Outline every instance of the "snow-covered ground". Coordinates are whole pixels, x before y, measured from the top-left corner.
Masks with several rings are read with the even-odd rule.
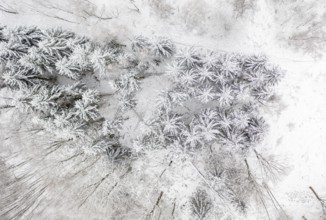
[[[52,27],[59,26],[98,40],[117,38],[121,42],[128,42],[134,35],[155,36],[165,36],[172,39],[176,45],[186,45],[210,49],[246,53],[264,53],[275,63],[279,64],[287,73],[277,88],[278,100],[265,108],[265,115],[270,126],[270,130],[262,147],[267,150],[274,153],[288,166],[287,175],[273,185],[272,189],[278,200],[288,215],[294,219],[321,220],[322,208],[309,188],[313,187],[320,196],[326,195],[326,136],[324,127],[326,123],[326,55],[325,51],[326,29],[326,2],[318,0],[293,0],[289,1],[275,0],[223,0],[219,1],[209,0],[88,0],[0,0],[0,6],[5,7],[8,12],[0,11],[1,25],[37,25],[43,27]],[[60,206],[63,210],[56,210],[56,203],[45,212],[48,219],[139,219],[144,214],[141,207],[149,207],[154,204],[160,192],[151,192],[138,186],[133,186],[143,201],[147,200],[147,204],[137,204],[137,198],[131,198],[139,207],[125,217],[122,210],[128,210],[128,206],[122,203],[116,205],[127,206],[120,209],[121,213],[109,213],[99,206],[106,203],[104,195],[99,195],[97,200],[79,210],[69,209],[72,196],[68,191],[63,194]],[[194,178],[190,167],[183,167],[183,176],[177,176],[179,173],[170,173],[169,180],[152,183],[158,185],[168,193],[181,197],[186,184],[189,190],[195,187],[198,176]],[[137,110],[146,119],[151,111],[148,107],[152,106],[158,91],[166,87],[159,75],[143,83]],[[135,164],[136,170],[133,174],[135,183],[150,184],[151,179],[142,179],[142,170],[145,163],[154,167],[145,171],[155,173],[156,161],[161,162],[164,155],[154,155],[153,162]],[[249,214],[247,219],[268,219],[263,211]],[[136,130],[137,121],[130,121],[130,133]],[[5,127],[7,123],[2,122],[1,127],[1,136],[7,136]],[[160,219],[173,219],[168,214],[163,212]],[[170,181],[175,181],[170,191],[168,187]],[[182,217],[179,212],[179,219],[189,219],[188,215]],[[123,186],[127,187],[134,184],[126,182]],[[0,115],[9,119],[11,114]],[[179,192],[171,191],[178,188],[183,189]],[[64,185],[71,187],[72,181]],[[55,185],[58,189],[65,186]],[[164,161],[167,167],[170,161]],[[120,174],[112,178],[117,180]],[[106,187],[113,187],[109,182]],[[39,219],[36,215],[31,219]],[[173,204],[165,205],[172,208]],[[179,206],[179,210],[186,209]]]

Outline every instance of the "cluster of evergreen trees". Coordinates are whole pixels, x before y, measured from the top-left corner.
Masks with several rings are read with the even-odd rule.
[[[118,63],[119,56],[123,55],[122,46],[111,42],[103,45],[96,43],[85,37],[81,37],[72,32],[60,29],[50,29],[42,30],[36,27],[29,27],[21,26],[16,28],[0,27],[0,61],[3,71],[1,75],[3,84],[2,87],[7,87],[11,92],[12,98],[10,104],[6,107],[15,107],[20,110],[32,113],[36,116],[36,122],[49,132],[56,134],[60,138],[65,138],[68,140],[87,140],[91,149],[103,152],[110,151],[111,148],[117,148],[118,137],[104,133],[101,128],[108,123],[99,113],[100,94],[95,90],[89,89],[79,81],[84,75],[88,74],[98,77],[108,74],[108,66],[113,65]],[[71,85],[61,85],[57,79],[61,77],[67,77],[76,82]]]
[[[198,148],[202,146],[216,142],[234,150],[239,150],[243,151],[260,143],[266,130],[267,126],[264,120],[259,113],[259,106],[273,99],[273,88],[279,81],[282,75],[282,71],[278,67],[273,65],[268,62],[265,56],[247,56],[234,54],[213,52],[209,51],[199,51],[192,48],[187,48],[177,53],[174,61],[167,72],[173,83],[173,87],[162,93],[158,101],[158,107],[157,118],[154,125],[156,131],[163,134],[166,144],[177,143],[186,148]]]
[[[262,142],[268,127],[260,112],[261,106],[273,101],[274,93],[273,88],[280,80],[283,74],[279,67],[271,64],[264,55],[244,55],[195,49],[190,47],[180,50],[175,56],[167,71],[167,76],[171,79],[172,85],[170,89],[162,92],[158,100],[158,110],[151,125],[152,129],[139,140],[142,145],[152,147],[162,146],[167,147],[172,146],[180,149],[196,161],[202,163],[190,155],[197,155],[198,150],[210,149],[211,153],[204,165],[206,172],[205,177],[210,185],[223,201],[234,205],[242,211],[246,210],[248,201],[253,194],[259,194],[264,182],[257,183],[253,176],[247,176],[251,171],[246,160],[247,156],[251,153],[256,153],[258,161],[262,162],[264,159],[257,154],[256,146]],[[197,201],[205,194],[202,192],[193,196],[192,201],[194,214],[202,220],[210,209],[211,204],[203,204],[210,198],[203,197],[203,202]],[[198,204],[206,205],[199,210]],[[215,146],[213,151],[211,146]]]
[[[260,106],[273,100],[273,88],[280,80],[283,74],[279,67],[271,64],[265,56],[259,55],[252,56],[187,48],[177,51],[173,42],[165,38],[153,38],[137,37],[132,43],[130,52],[126,52],[123,45],[112,42],[101,44],[96,43],[87,38],[78,36],[72,32],[59,29],[42,30],[36,27],[20,27],[14,28],[0,27],[0,63],[2,67],[2,85],[12,92],[11,102],[3,108],[15,108],[35,115],[35,122],[48,132],[52,132],[58,137],[77,142],[89,153],[106,153],[111,161],[127,160],[132,154],[130,148],[121,146],[119,139],[123,121],[121,115],[124,111],[136,106],[135,94],[139,91],[142,79],[157,72],[155,68],[166,61],[172,62],[165,74],[171,79],[172,87],[162,92],[158,100],[158,108],[153,120],[150,124],[150,131],[136,141],[143,147],[177,147],[188,155],[199,150],[209,149],[212,151],[204,165],[207,169],[207,173],[202,175],[207,181],[210,187],[224,200],[245,211],[248,199],[254,193],[260,195],[263,184],[259,184],[253,176],[246,158],[250,153],[254,153],[261,164],[271,167],[256,150],[256,146],[262,141],[268,127],[260,112]],[[120,66],[119,76],[114,79],[121,105],[115,119],[110,121],[101,116],[99,112],[101,95],[97,91],[87,87],[79,81],[87,74],[99,78],[107,75],[110,71],[109,66]],[[198,190],[191,200],[193,214],[200,219],[204,219],[213,206],[210,196],[203,190]],[[63,77],[75,82],[71,85],[64,85],[56,79]],[[213,145],[218,147],[212,150]]]
[[[151,39],[141,36],[136,36],[132,43],[131,47],[133,56],[139,58],[134,58],[130,59],[130,64],[126,69],[130,70],[121,75],[116,81],[116,86],[118,89],[120,97],[120,102],[122,109],[129,109],[135,107],[136,103],[135,96],[140,87],[141,80],[149,76],[157,74],[157,67],[159,66],[170,58],[175,54],[175,47],[174,43],[170,40],[166,38],[162,37],[156,37]]]
[[[43,81],[48,81],[50,76],[62,75],[74,79],[79,79],[83,74],[88,73],[103,75],[108,71],[107,65],[117,62],[118,54],[121,53],[121,47],[113,44],[100,45],[91,41],[87,38],[78,36],[72,32],[60,29],[52,29],[44,30],[34,27],[29,27],[21,26],[13,29],[5,27],[1,27],[0,49],[0,60],[5,66],[5,73],[3,77],[5,80],[5,84],[11,87],[21,87],[28,86]]]

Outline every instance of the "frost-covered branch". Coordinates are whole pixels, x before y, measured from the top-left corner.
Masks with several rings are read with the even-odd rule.
[[[316,198],[320,203],[321,205],[323,214],[326,216],[326,199],[321,198],[317,193],[312,186],[309,186],[309,188],[312,192]]]
[[[201,190],[198,189],[194,194],[192,198],[191,199],[191,206],[193,214],[200,220],[202,220],[206,218],[208,216],[209,212],[212,208],[213,207],[211,199],[210,199],[208,194],[205,191]]]

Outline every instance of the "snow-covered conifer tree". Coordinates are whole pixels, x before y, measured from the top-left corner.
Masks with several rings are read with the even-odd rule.
[[[7,63],[6,67],[6,71],[3,73],[2,77],[4,80],[4,84],[11,88],[18,88],[22,89],[30,87],[41,84],[45,85],[50,83],[53,79],[53,77],[49,76],[42,75],[38,72],[36,72],[32,69],[27,67],[19,66],[11,63]]]
[[[155,37],[151,39],[147,38],[143,36],[136,36],[132,43],[132,49],[137,52],[146,53],[150,55],[154,56],[154,58],[159,58],[159,59],[163,58],[168,58],[175,54],[175,46],[173,42],[169,39],[164,37]]]
[[[26,45],[20,44],[16,42],[8,41],[10,42],[1,41],[0,44],[0,60],[2,63],[5,62],[12,60],[17,60],[25,54],[27,53],[28,48]]]
[[[64,58],[60,60],[55,63],[56,70],[58,71],[58,74],[67,76],[68,77],[73,79],[77,79],[80,78],[82,71],[83,70],[79,69],[77,65],[76,65],[65,57]]]
[[[168,58],[175,54],[175,46],[173,42],[170,39],[162,37],[160,37],[155,39],[151,46],[151,50],[154,55],[159,58]]]
[[[32,47],[37,45],[39,41],[41,41],[44,35],[40,29],[36,27],[32,26],[20,26],[10,29],[7,28],[5,32],[5,38],[10,41],[14,42],[18,42],[29,47]]]
[[[112,51],[106,51],[100,48],[96,48],[95,50],[90,53],[89,58],[94,70],[101,76],[102,76],[106,75],[107,71],[107,66],[110,59],[113,55]]]

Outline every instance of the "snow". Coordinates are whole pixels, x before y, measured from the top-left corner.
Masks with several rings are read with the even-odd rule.
[[[274,0],[217,1],[209,0],[181,0],[177,1],[167,0],[139,0],[133,1],[137,8],[128,0],[111,1],[101,0],[78,0],[61,1],[13,0],[0,0],[0,5],[9,5],[16,9],[20,14],[11,14],[0,12],[0,23],[10,26],[23,24],[50,27],[59,26],[100,41],[107,38],[116,38],[121,42],[127,42],[135,35],[170,37],[179,47],[185,45],[217,50],[248,54],[255,53],[263,53],[274,63],[278,64],[287,72],[277,88],[277,100],[265,108],[264,115],[270,127],[269,132],[261,148],[274,153],[288,166],[288,174],[273,185],[272,190],[288,215],[295,219],[320,219],[322,214],[320,205],[308,187],[313,187],[320,196],[326,195],[326,159],[326,136],[324,127],[326,123],[326,84],[324,43],[323,38],[325,22],[322,17],[325,13],[325,3],[317,0],[299,0],[286,2]],[[137,198],[121,197],[118,204],[111,204],[117,211],[120,205],[122,213],[105,211],[105,195],[97,195],[95,199],[78,210],[64,207],[72,201],[77,202],[73,197],[76,189],[62,194],[63,204],[59,205],[49,199],[47,211],[34,215],[35,220],[46,216],[50,219],[89,219],[89,217],[99,219],[140,219],[144,214],[144,210],[151,210],[160,192],[153,192],[141,186],[157,185],[165,193],[163,198],[169,198],[161,208],[162,219],[170,219],[173,198],[177,198],[177,207],[175,215],[182,219],[191,219],[183,213],[190,213],[187,209],[187,196],[191,194],[200,182],[200,178],[191,166],[176,162],[165,172],[166,179],[157,181],[162,169],[171,162],[162,160],[170,153],[159,155],[155,151],[143,158],[152,161],[138,161],[133,167],[132,176],[120,184],[128,189],[133,184]],[[140,91],[137,95],[138,103],[136,110],[146,122],[150,119],[155,108],[155,101],[160,91],[169,88],[168,80],[162,76],[152,76],[142,82]],[[7,146],[13,146],[11,152],[23,144],[26,137],[18,137],[12,142],[3,139],[9,135],[8,126],[15,115],[9,112],[1,112],[1,157],[8,154]],[[126,126],[128,139],[137,137],[147,127],[134,113],[129,112],[130,119]],[[111,169],[109,165],[103,165],[92,169],[97,170],[91,174],[91,178],[79,178],[88,185],[101,178]],[[96,88],[103,92],[110,93],[114,92],[110,81],[90,82],[92,88]],[[63,180],[59,180],[50,195],[55,198],[59,188],[71,189],[73,183]],[[248,214],[247,219],[267,219],[264,212],[255,210]],[[100,19],[93,16],[82,18],[84,7],[101,17],[114,16],[109,20]],[[109,106],[104,106],[100,111],[106,117],[110,118],[110,111],[114,111],[114,99]],[[111,188],[119,177],[114,177],[102,187],[101,193],[105,194],[107,188]],[[74,12],[73,14],[44,7],[50,3],[54,6]],[[292,37],[298,35],[308,39],[293,44]],[[121,198],[133,200],[137,205],[130,207]],[[58,168],[50,177],[55,180]],[[244,11],[238,6],[245,3]],[[9,128],[14,129],[17,124],[13,124]],[[48,16],[56,16],[64,19],[53,18]],[[7,175],[1,178],[14,178]],[[314,36],[320,39],[316,43]],[[1,158],[0,167],[4,166]],[[312,31],[315,26],[317,30]]]

